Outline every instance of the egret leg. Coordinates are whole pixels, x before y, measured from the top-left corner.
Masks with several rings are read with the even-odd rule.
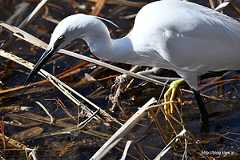
[[[173,102],[176,96],[178,91],[179,91],[179,84],[180,86],[183,82],[184,84],[184,80],[182,79],[178,79],[180,80],[176,80],[171,83],[169,88],[164,95],[164,101],[166,104],[164,106],[164,110],[166,114],[167,115],[172,114],[174,109],[174,105]]]
[[[200,113],[200,120],[201,126],[201,130],[206,131],[208,131],[208,121],[209,123],[208,118],[208,113],[204,103],[199,92],[193,89],[192,89],[198,105]]]

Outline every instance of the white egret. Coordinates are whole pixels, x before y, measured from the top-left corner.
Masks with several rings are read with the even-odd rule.
[[[239,61],[240,57],[239,50],[240,52],[240,24],[234,19],[216,11],[194,3],[177,0],[163,0],[150,3],[143,7],[137,14],[133,28],[129,34],[122,38],[118,39],[111,39],[108,29],[102,21],[95,16],[80,14],[76,14],[65,18],[57,25],[52,34],[48,47],[31,72],[28,77],[27,82],[37,73],[42,66],[49,58],[52,54],[78,38],[85,40],[93,54],[102,59],[107,61],[125,63],[143,66],[149,66],[170,69],[176,71],[183,79],[172,82],[169,89],[165,94],[165,100],[173,100],[175,96],[176,90],[179,84],[185,80],[193,90],[199,107],[203,124],[208,124],[208,114],[203,102],[198,91],[198,77],[203,74],[209,71],[239,69],[240,65]],[[166,113],[173,113],[173,105],[165,106]]]

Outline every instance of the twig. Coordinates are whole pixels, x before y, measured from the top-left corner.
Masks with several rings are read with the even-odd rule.
[[[112,108],[111,106],[110,111],[114,112],[116,106],[118,106],[120,110],[124,113],[124,111],[120,104],[119,99],[119,97],[123,91],[123,85],[126,80],[127,80],[128,76],[126,74],[122,74],[122,75],[116,77],[115,82],[115,84],[113,84],[112,89],[113,87],[114,89],[117,84],[117,88],[114,95],[109,98],[110,99],[112,103]],[[135,69],[136,71],[139,67],[140,66],[135,66],[131,68],[130,71],[131,72],[135,72]]]
[[[126,141],[128,142],[126,143],[124,151],[120,160],[125,160],[129,149],[131,144],[132,144],[133,141],[129,140],[130,141]]]
[[[32,107],[25,106],[15,105],[12,105],[8,106],[1,106],[0,108],[0,112],[4,113],[5,112],[13,112],[26,111],[30,110]]]
[[[36,153],[37,148],[32,149],[30,148],[26,148],[26,152],[29,151],[31,152],[28,154],[29,159],[31,156],[33,160],[37,160]]]
[[[74,116],[67,110],[67,108],[64,104],[60,99],[57,99],[56,102],[63,110],[71,119],[76,120]]]
[[[33,19],[37,14],[42,7],[46,4],[48,0],[42,0],[35,8],[21,23],[21,24],[17,27],[22,28],[31,21],[33,20]]]
[[[89,117],[85,120],[79,124],[78,123],[77,128],[83,129],[81,128],[83,128],[96,116],[99,111],[98,109],[91,117]]]
[[[224,2],[220,4],[214,9],[217,11],[221,11],[222,10],[230,4],[230,2]]]
[[[158,118],[157,119],[157,114],[160,112],[158,112],[155,114],[153,110],[149,110],[151,111],[149,112],[151,116],[153,121],[154,121],[155,125],[158,130],[159,135],[161,136],[164,143],[166,144],[167,137],[166,136],[164,133],[164,129],[162,128]]]
[[[0,160],[6,160],[1,154],[0,155]]]
[[[181,136],[185,135],[186,131],[186,129],[183,129],[180,133],[175,136],[164,148],[154,159],[155,160],[159,160],[171,149],[171,145],[177,141],[178,141],[179,137],[183,137]]]
[[[187,138],[185,138],[184,143],[185,143],[184,148],[184,152],[182,158],[182,160],[185,160],[183,159],[188,160],[187,150],[188,144]]]
[[[215,0],[209,0],[210,7],[213,9],[215,8]]]
[[[45,113],[49,116],[50,120],[50,124],[53,124],[54,120],[53,116],[49,113],[45,106],[40,102],[39,101],[35,101],[35,103],[39,105],[41,109],[42,108],[43,109]]]

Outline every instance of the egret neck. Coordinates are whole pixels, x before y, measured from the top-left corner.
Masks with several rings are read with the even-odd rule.
[[[88,33],[84,35],[82,39],[87,43],[89,47],[91,52],[97,57],[104,60],[113,62],[126,63],[126,60],[132,59],[133,55],[135,55],[132,46],[131,40],[126,36],[122,38],[118,39],[113,39],[111,38],[108,30],[106,29],[105,29],[101,32],[96,33],[95,31],[89,32]]]

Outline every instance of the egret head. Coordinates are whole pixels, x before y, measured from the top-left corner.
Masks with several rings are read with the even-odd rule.
[[[105,19],[99,17],[82,14],[76,14],[67,17],[60,22],[56,27],[53,32],[48,46],[46,50],[38,61],[34,67],[34,68],[28,76],[27,80],[26,80],[25,84],[28,84],[29,82],[33,77],[41,68],[46,62],[55,52],[69,44],[74,40],[79,38],[87,40],[90,37],[98,37],[100,32],[106,28],[103,27],[105,27],[104,23],[101,22],[101,20],[105,20],[111,23],[111,22]]]

